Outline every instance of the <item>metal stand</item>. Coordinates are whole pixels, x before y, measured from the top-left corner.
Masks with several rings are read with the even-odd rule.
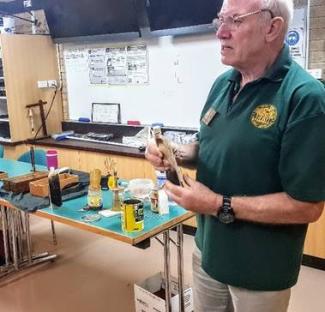
[[[178,273],[178,279],[179,299],[179,311],[183,312],[185,311],[184,292],[184,285],[183,280],[184,272],[183,263],[184,265],[183,258],[183,226],[184,225],[181,224],[177,225],[177,241],[176,245],[177,249],[177,253]]]
[[[164,245],[164,265],[165,285],[165,294],[166,310],[167,312],[171,311],[171,300],[170,281],[170,243],[169,230],[168,230],[164,232],[163,231]]]
[[[165,288],[165,292],[166,312],[171,312],[171,300],[170,277],[170,241],[176,246],[177,250],[177,261],[178,283],[179,305],[179,311],[184,312],[185,310],[184,294],[183,271],[183,228],[182,223],[176,226],[177,232],[177,240],[176,242],[170,238],[169,230],[163,231],[163,241],[156,237],[155,237],[158,242],[164,247],[164,266]]]
[[[24,106],[28,109],[32,109],[34,107],[39,107],[41,120],[41,125],[44,137],[45,136],[49,135],[48,134],[47,132],[46,121],[44,109],[44,105],[48,103],[45,101],[39,100],[37,103],[31,104]],[[36,134],[37,136],[37,133]]]
[[[29,218],[29,214],[19,210],[1,200],[0,204],[1,218],[4,245],[5,259],[5,264],[0,267],[0,278],[1,278],[10,274],[35,265],[49,261],[52,261],[58,256],[54,255],[50,255],[47,252],[36,255],[32,255],[31,245],[32,246],[30,227]]]
[[[53,244],[56,245],[57,245],[57,241],[54,222],[55,221],[51,220],[51,224],[52,236]]]

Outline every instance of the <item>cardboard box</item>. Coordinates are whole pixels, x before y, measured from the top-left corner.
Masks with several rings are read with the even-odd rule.
[[[143,281],[134,284],[135,302],[135,308],[136,312],[166,312],[165,300],[155,294],[159,292],[164,294],[165,288],[165,281],[162,273],[160,272],[148,278]],[[173,296],[171,300],[172,312],[179,312],[178,291],[178,284],[177,279],[171,276],[171,292]],[[193,312],[193,298],[192,289],[185,286],[184,289],[185,312]]]

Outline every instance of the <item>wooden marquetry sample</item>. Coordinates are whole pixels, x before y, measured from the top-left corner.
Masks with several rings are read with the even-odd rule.
[[[2,171],[0,171],[0,180],[6,179],[8,176],[6,172]]]
[[[47,177],[42,179],[30,182],[29,185],[30,189],[30,193],[35,196],[42,197],[47,197],[49,194],[49,181]],[[59,178],[60,186],[61,190],[65,187],[71,184],[79,182],[79,176],[66,173],[62,173],[64,174],[59,174]]]
[[[35,171],[37,172],[33,172],[24,175],[11,178],[5,179],[2,181],[4,182],[3,187],[6,191],[11,191],[15,193],[22,193],[29,192],[29,182],[41,179],[48,176],[48,172],[43,172]]]

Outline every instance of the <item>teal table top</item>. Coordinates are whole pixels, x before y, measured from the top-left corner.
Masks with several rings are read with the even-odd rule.
[[[30,163],[20,162],[20,161],[8,159],[0,158],[0,171],[3,171],[7,173],[9,177],[13,177],[26,174],[32,171],[32,167]],[[37,164],[36,169],[39,170],[43,171],[47,170],[47,168],[43,166],[38,166]]]
[[[144,215],[144,228],[142,231],[129,233],[123,231],[121,227],[121,216],[105,217],[101,216],[99,220],[91,223],[83,221],[83,216],[98,213],[94,211],[87,211],[83,210],[87,203],[87,195],[82,197],[66,201],[64,201],[62,206],[53,208],[49,207],[36,211],[36,215],[73,226],[82,229],[103,235],[129,243],[134,245],[163,231],[173,227],[182,222],[192,217],[194,214],[173,203],[169,203],[169,214],[164,215],[160,215],[152,212],[149,207],[145,204]],[[31,165],[27,163],[19,162],[15,160],[0,159],[0,170],[7,172],[9,177],[12,177],[28,173],[31,169]],[[103,191],[103,207],[107,209],[111,209],[113,202],[112,191]],[[47,169],[37,165],[38,170]]]

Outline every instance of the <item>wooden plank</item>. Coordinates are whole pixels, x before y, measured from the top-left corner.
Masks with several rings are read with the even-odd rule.
[[[16,159],[22,154],[28,150],[30,148],[25,144],[18,144],[20,145],[12,146],[6,145],[4,151],[4,157],[10,159]]]
[[[33,181],[41,179],[45,177],[47,177],[48,173],[46,172],[35,171],[30,173],[5,179],[3,181],[3,188],[7,191],[11,191],[15,193],[22,193],[29,192],[29,183]]]
[[[42,197],[48,197],[49,195],[49,180],[47,176],[46,178],[45,178],[30,182],[29,185],[30,193],[35,196]],[[59,174],[59,181],[61,190],[68,185],[79,182],[79,176],[66,173],[62,173],[64,174]]]
[[[309,225],[305,243],[304,252],[304,254],[308,255],[325,259],[325,213],[324,211],[322,215],[320,218],[317,222],[310,224]]]
[[[187,225],[195,228],[197,227],[196,218],[195,216],[183,222],[184,225]]]
[[[37,86],[37,80],[54,80],[59,81],[57,60],[55,46],[49,36],[13,35],[1,34],[1,43],[4,73],[7,97],[10,130],[12,142],[18,141],[33,137],[27,112],[26,105],[38,102],[40,99],[49,102],[45,107],[45,114],[49,110],[52,97],[54,93],[54,88],[39,89]],[[47,127],[50,133],[61,131],[62,107],[60,94],[57,94],[55,101],[47,122]],[[39,112],[35,109],[34,114],[35,129],[38,129],[40,122]]]

